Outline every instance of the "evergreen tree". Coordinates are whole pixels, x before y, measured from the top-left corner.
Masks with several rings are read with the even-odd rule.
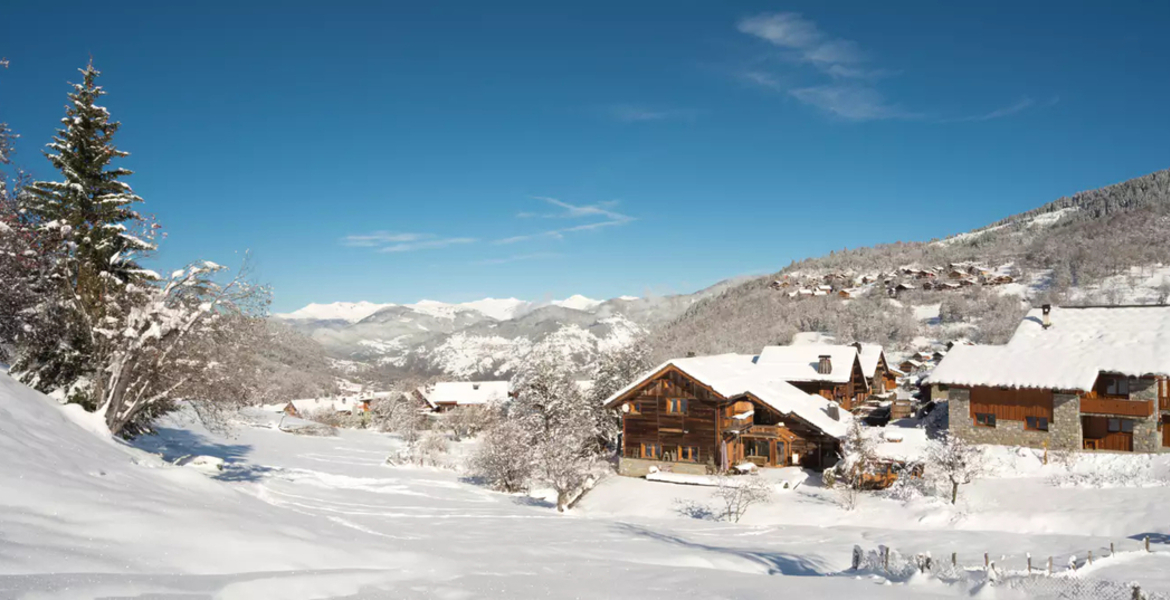
[[[139,267],[136,257],[155,248],[152,243],[132,234],[131,229],[150,231],[143,219],[131,206],[141,200],[123,180],[132,171],[112,166],[113,159],[128,156],[113,145],[113,138],[120,125],[96,101],[106,93],[95,81],[100,74],[91,63],[82,71],[83,83],[73,85],[62,124],[45,155],[63,177],[61,181],[38,181],[27,186],[18,198],[20,216],[35,234],[48,272],[36,278],[42,303],[35,313],[37,323],[26,328],[31,334],[23,340],[21,352],[13,367],[24,382],[46,392],[61,388],[72,400],[92,405],[85,388],[101,358],[94,331],[111,324],[106,319],[129,308],[113,306],[128,283],[153,281],[157,277]]]
[[[131,206],[141,200],[122,179],[131,174],[130,170],[112,166],[112,160],[129,155],[117,149],[112,140],[121,123],[111,120],[109,112],[95,102],[106,93],[95,81],[100,74],[91,62],[81,71],[84,81],[73,86],[63,123],[45,155],[53,166],[63,174],[62,181],[38,181],[29,186],[27,209],[43,229],[60,231],[67,241],[61,248],[75,299],[92,324],[105,314],[105,302],[111,288],[153,276],[138,267],[136,256],[154,249],[154,244],[132,234],[130,230],[145,226],[143,219]]]

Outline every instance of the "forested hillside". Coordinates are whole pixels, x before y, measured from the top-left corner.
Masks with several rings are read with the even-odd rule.
[[[990,343],[1004,340],[1027,305],[1045,302],[1111,304],[1167,301],[1170,283],[1156,266],[1170,264],[1170,246],[1165,233],[1170,227],[1170,169],[1113,185],[1072,195],[968,233],[924,242],[896,243],[846,250],[796,262],[772,275],[752,280],[695,304],[679,318],[655,332],[652,345],[659,356],[683,355],[687,352],[752,352],[767,344],[787,343],[794,332],[826,331],[843,340],[860,340],[907,348],[921,335],[931,339],[962,337]],[[937,269],[960,263],[976,263],[1011,272],[1016,284],[1000,287],[976,287],[955,291],[906,290],[893,301],[885,291],[903,281],[915,283],[901,274],[905,266]],[[833,273],[859,277],[873,273],[885,278],[865,295],[845,301],[835,295],[795,297],[768,286],[772,281],[793,279],[818,280]]]

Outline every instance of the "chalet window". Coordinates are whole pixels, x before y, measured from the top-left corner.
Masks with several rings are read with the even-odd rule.
[[[667,401],[667,413],[672,414],[687,414],[687,399],[677,398],[669,398]]]
[[[649,459],[657,459],[661,458],[661,446],[656,443],[641,443],[642,458]]]
[[[938,384],[938,388],[940,392],[944,392],[949,391],[949,386],[946,384]]]
[[[1118,419],[1112,418],[1108,420],[1108,432],[1113,433],[1121,432],[1128,433],[1132,433],[1134,429],[1134,421],[1129,419]]]
[[[626,403],[629,408],[628,414],[633,415],[640,415],[642,412],[642,403],[637,401]]]
[[[975,413],[975,422],[976,426],[989,427],[996,427],[996,416],[992,413]]]
[[[1049,423],[1047,417],[1030,417],[1026,417],[1026,429],[1037,431],[1048,431],[1049,427]]]
[[[1112,396],[1129,396],[1129,382],[1128,378],[1122,378],[1118,377],[1108,379],[1105,384],[1105,394]]]
[[[699,451],[697,447],[686,447],[680,446],[678,449],[678,460],[688,462],[698,462]]]

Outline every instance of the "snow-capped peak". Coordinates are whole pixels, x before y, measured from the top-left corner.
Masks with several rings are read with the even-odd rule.
[[[587,311],[603,303],[603,301],[596,300],[588,298],[582,295],[576,294],[564,300],[552,301],[551,304],[560,307],[584,311]]]
[[[358,302],[337,302],[326,304],[313,303],[293,312],[273,315],[279,318],[294,320],[341,320],[353,323],[360,321],[380,310],[396,305],[392,304],[380,304],[363,301]]]
[[[514,318],[519,315],[522,311],[530,306],[529,302],[515,298],[498,299],[490,298],[486,298],[475,301],[462,303],[461,306],[476,310],[496,320],[508,320]]]

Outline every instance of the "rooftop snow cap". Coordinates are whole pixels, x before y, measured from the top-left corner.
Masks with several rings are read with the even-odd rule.
[[[817,373],[822,374],[831,374],[832,370],[831,359],[831,355],[819,355],[818,360]]]

